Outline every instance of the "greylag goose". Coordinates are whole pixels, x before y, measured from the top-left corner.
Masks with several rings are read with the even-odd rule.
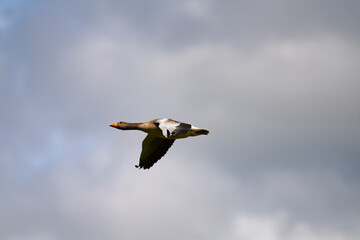
[[[138,168],[148,169],[154,165],[157,161],[165,155],[168,150],[172,145],[176,139],[189,137],[190,136],[206,135],[210,132],[208,130],[195,127],[190,124],[181,122],[167,118],[161,119],[155,119],[147,122],[141,123],[130,123],[121,121],[108,125],[117,129],[126,130],[140,130],[147,133],[147,135],[142,143],[142,151],[140,157],[139,165],[134,165]]]

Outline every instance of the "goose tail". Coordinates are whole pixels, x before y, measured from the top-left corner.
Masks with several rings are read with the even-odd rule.
[[[196,128],[194,127],[191,129],[195,136],[200,135],[208,135],[210,131],[206,129]]]

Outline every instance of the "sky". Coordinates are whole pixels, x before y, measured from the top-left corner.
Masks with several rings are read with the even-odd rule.
[[[360,3],[354,0],[275,0],[271,1],[253,0],[186,0],[182,1],[164,0],[119,1],[115,0],[68,0],[56,1],[34,0],[0,0],[0,240],[58,240],[137,239],[276,240],[356,240],[360,234]],[[210,130],[210,135],[177,140],[164,157],[148,170],[139,170],[134,167],[138,162],[145,133],[133,131],[119,131],[107,125],[118,121],[143,122],[162,117],[168,117]]]

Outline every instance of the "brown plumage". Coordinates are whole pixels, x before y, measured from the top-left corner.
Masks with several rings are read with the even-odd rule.
[[[148,122],[142,123],[129,123],[121,121],[110,125],[112,127],[117,128],[123,130],[140,130],[148,133],[142,144],[142,150],[139,163],[140,164],[135,166],[140,169],[147,169],[151,167],[161,158],[165,155],[168,150],[172,145],[174,143],[175,139],[184,138],[191,136],[206,135],[209,133],[209,130],[197,128],[191,125],[192,124],[182,123],[171,119],[165,118],[163,119],[155,119]]]

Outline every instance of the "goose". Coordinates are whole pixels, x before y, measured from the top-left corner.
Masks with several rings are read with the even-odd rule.
[[[209,130],[199,128],[195,127],[190,124],[177,121],[172,119],[167,118],[155,119],[147,122],[139,123],[130,123],[121,121],[108,125],[117,129],[126,130],[139,130],[148,133],[142,143],[142,151],[140,156],[139,165],[135,165],[136,168],[143,169],[148,169],[152,167],[155,163],[165,155],[168,150],[173,144],[176,139],[185,138],[192,136],[205,135],[209,134]]]

